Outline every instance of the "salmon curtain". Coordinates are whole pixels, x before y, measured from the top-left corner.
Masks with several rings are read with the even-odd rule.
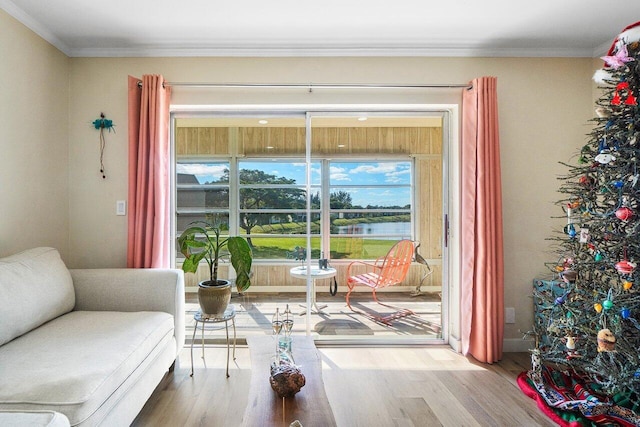
[[[482,77],[472,81],[472,87],[463,93],[462,112],[462,142],[461,265],[461,338],[462,350],[465,355],[469,354],[481,362],[491,363],[499,361],[502,357],[503,345],[504,291],[503,226],[497,91],[497,79],[493,77]]]
[[[170,168],[169,117],[170,87],[164,87],[164,78],[159,75],[144,75],[142,80],[129,76],[128,88],[129,150],[129,166],[128,199],[129,206],[128,229],[127,266],[131,268],[170,268]]]

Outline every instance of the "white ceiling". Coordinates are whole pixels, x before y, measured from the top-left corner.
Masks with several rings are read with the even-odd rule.
[[[114,56],[500,56],[547,56],[592,57],[604,54],[615,37],[624,27],[640,19],[640,0],[542,0],[532,1],[510,0],[360,0],[226,0],[122,0],[100,1],[78,0],[0,0],[0,7],[68,55],[75,57]]]

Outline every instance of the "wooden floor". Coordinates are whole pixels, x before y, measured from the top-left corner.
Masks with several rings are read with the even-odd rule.
[[[401,426],[551,426],[555,425],[538,410],[535,403],[521,392],[516,383],[516,375],[529,367],[529,356],[525,353],[506,353],[501,363],[486,365],[455,353],[449,347],[424,347],[350,348],[318,347],[322,360],[322,374],[326,391],[338,426],[352,427]],[[226,347],[214,346],[206,348],[204,361],[199,350],[194,350],[195,376],[190,378],[189,348],[185,348],[180,356],[178,365],[173,373],[167,374],[132,425],[137,426],[241,426],[247,402],[251,376],[249,349],[243,346],[237,349],[235,362],[231,363],[230,378],[225,377]],[[257,427],[269,426],[265,423]]]

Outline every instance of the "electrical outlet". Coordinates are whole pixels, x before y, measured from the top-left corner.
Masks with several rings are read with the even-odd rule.
[[[514,324],[515,322],[515,308],[513,307],[506,307],[505,310],[505,323],[510,324]]]
[[[116,215],[121,216],[127,215],[126,214],[126,201],[124,200],[118,200],[116,203]]]

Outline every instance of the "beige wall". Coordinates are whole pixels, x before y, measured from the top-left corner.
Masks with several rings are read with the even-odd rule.
[[[516,309],[516,325],[506,325],[506,338],[521,339],[520,330],[530,330],[532,312],[531,279],[547,273],[543,262],[555,259],[545,239],[560,222],[549,218],[558,213],[553,203],[559,199],[556,177],[564,171],[558,162],[568,160],[585,141],[592,110],[592,59],[488,58],[131,58],[110,59],[76,58],[71,63],[70,154],[71,246],[81,248],[71,259],[72,264],[79,266],[125,265],[126,225],[124,217],[115,217],[115,200],[126,197],[127,150],[126,145],[126,76],[159,73],[174,82],[292,82],[465,83],[478,76],[493,75],[498,76],[503,181],[505,248],[505,305]],[[201,96],[191,89],[176,88],[173,99],[175,103],[255,104],[277,102],[312,104],[372,102],[401,103],[459,103],[459,91],[442,91],[390,93],[351,93],[331,91],[292,91],[208,90]],[[97,136],[87,124],[101,110],[117,124],[117,135],[108,135],[106,160],[108,177],[104,182],[96,172],[97,151],[91,143]],[[85,242],[86,229],[91,229],[97,239]]]
[[[593,111],[592,59],[568,58],[135,58],[67,58],[0,12],[0,25],[14,40],[11,46],[1,45],[0,81],[8,87],[1,91],[0,137],[4,148],[0,163],[3,204],[0,241],[2,253],[45,243],[62,248],[70,267],[99,267],[124,266],[126,257],[126,217],[115,215],[116,200],[127,199],[127,75],[158,73],[175,82],[276,82],[463,83],[482,75],[498,76],[500,114],[505,236],[505,305],[516,309],[516,324],[505,326],[506,339],[521,339],[519,330],[530,330],[532,312],[530,295],[532,278],[547,274],[544,262],[555,258],[546,239],[563,221],[549,218],[559,212],[553,204],[559,199],[557,178],[564,170],[559,161],[568,161],[585,141]],[[397,92],[293,91],[216,90],[199,95],[192,90],[176,88],[172,102],[236,104],[287,103],[311,104],[378,103],[459,103],[460,91]],[[90,124],[102,112],[116,124],[116,133],[107,134],[105,161],[107,178],[103,180],[99,172],[98,133]],[[25,175],[26,165],[34,167]]]
[[[34,246],[53,246],[59,249],[63,257],[67,258],[69,250],[68,183],[68,134],[69,58],[1,10],[0,12],[0,109],[0,257]]]

